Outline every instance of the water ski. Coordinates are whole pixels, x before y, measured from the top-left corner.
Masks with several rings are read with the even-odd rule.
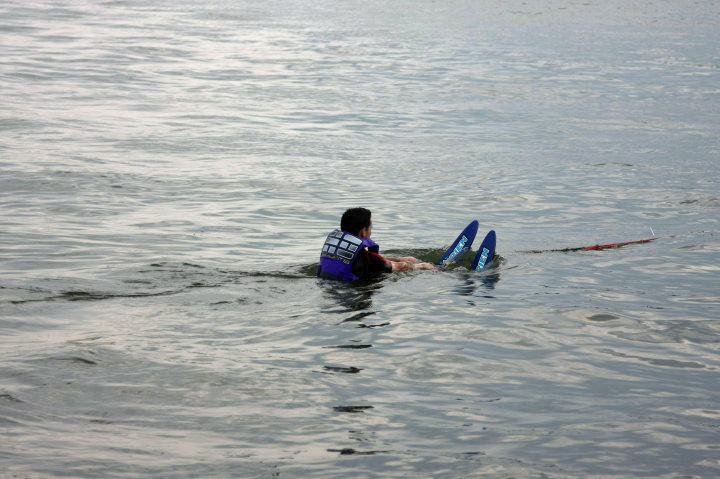
[[[495,252],[496,240],[496,235],[494,229],[488,232],[480,246],[470,268],[472,270],[482,270],[491,262]]]
[[[458,261],[470,248],[476,236],[479,225],[478,220],[473,220],[460,234],[451,245],[443,254],[435,264],[441,266],[448,266]]]

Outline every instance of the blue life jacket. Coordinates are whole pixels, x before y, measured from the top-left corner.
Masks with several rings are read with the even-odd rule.
[[[356,281],[361,278],[353,272],[353,266],[363,248],[367,248],[369,251],[379,253],[379,245],[369,238],[360,238],[341,230],[337,229],[329,234],[323,246],[320,257],[320,262],[318,270],[318,277],[330,279],[335,279],[343,281]]]

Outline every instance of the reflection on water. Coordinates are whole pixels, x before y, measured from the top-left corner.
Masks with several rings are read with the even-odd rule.
[[[489,270],[490,271],[461,273],[459,276],[462,281],[454,290],[458,295],[465,296],[476,296],[479,288],[481,288],[486,293],[482,296],[486,298],[493,298],[490,294],[500,279],[500,272]]]
[[[324,312],[334,314],[340,312],[360,312],[371,308],[373,295],[383,288],[383,282],[380,280],[367,284],[346,284],[338,281],[326,280],[318,280],[325,297],[329,299],[331,305],[324,309]],[[363,317],[374,313],[361,313],[353,316],[349,319],[343,321],[357,321]],[[339,311],[337,305],[341,308]]]

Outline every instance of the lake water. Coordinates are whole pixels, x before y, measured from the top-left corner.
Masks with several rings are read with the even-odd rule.
[[[361,1],[5,0],[0,6],[0,478],[76,478],[717,478],[720,472],[720,4],[712,1],[623,1],[365,0]],[[471,219],[497,232],[499,258],[488,272],[472,273],[463,268],[399,273],[369,285],[350,287],[315,280],[319,249],[346,207],[372,209],[375,239],[386,251],[434,260]],[[550,251],[656,237],[655,241],[599,251]]]

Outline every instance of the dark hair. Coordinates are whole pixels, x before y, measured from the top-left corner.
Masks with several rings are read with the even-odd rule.
[[[371,225],[371,211],[364,208],[352,208],[347,210],[346,210],[341,219],[341,230],[342,230],[354,235],[359,235],[360,230]]]

